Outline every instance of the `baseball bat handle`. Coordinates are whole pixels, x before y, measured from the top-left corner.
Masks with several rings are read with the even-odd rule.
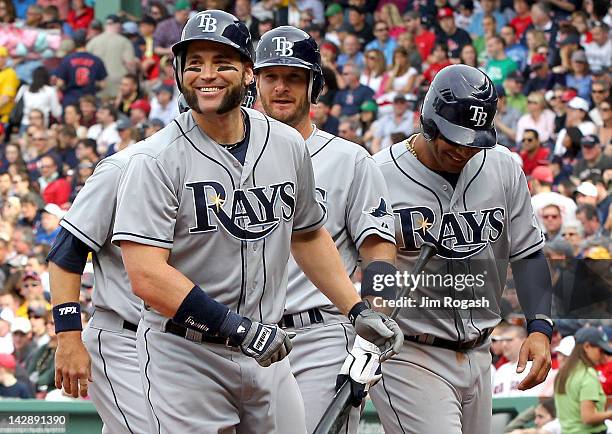
[[[351,406],[350,401],[351,395],[350,380],[346,380],[337,391],[330,405],[327,409],[312,434],[336,434],[340,432],[345,417],[341,417],[343,413],[347,413]],[[418,274],[423,271],[427,263],[437,252],[437,247],[431,243],[425,242],[422,246],[418,257],[412,269],[412,274]],[[409,288],[405,287],[400,291],[399,298],[407,295]],[[395,307],[390,316],[393,319],[398,315],[399,308]]]

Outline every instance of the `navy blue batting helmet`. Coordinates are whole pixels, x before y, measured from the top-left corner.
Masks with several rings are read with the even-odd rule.
[[[464,146],[480,148],[491,148],[496,145],[497,137],[493,123],[496,112],[498,96],[494,85],[490,78],[483,72],[470,66],[457,64],[446,67],[435,76],[425,97],[421,112],[421,121],[423,134],[427,140],[432,140],[439,134],[452,143]]]
[[[250,33],[246,25],[233,15],[229,13],[219,10],[207,10],[198,13],[188,20],[183,29],[180,41],[176,43],[172,46],[172,51],[175,59],[173,64],[178,88],[182,92],[182,74],[184,67],[184,58],[187,50],[187,46],[190,42],[198,40],[204,40],[216,42],[235,48],[242,56],[252,63],[254,63],[255,55]]]
[[[323,89],[324,81],[322,72],[320,51],[316,42],[309,34],[302,30],[291,26],[280,26],[265,33],[261,38],[256,50],[256,61],[254,67],[255,72],[263,68],[274,66],[288,66],[306,69],[311,71],[311,79],[309,89],[309,98],[312,103],[316,103]]]

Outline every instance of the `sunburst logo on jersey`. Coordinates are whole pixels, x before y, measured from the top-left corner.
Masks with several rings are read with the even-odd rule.
[[[216,194],[211,196],[210,197],[212,205],[216,206],[217,212],[219,211],[219,210],[224,204],[226,200],[222,198],[220,194]]]
[[[430,223],[427,218],[418,218],[417,221],[418,229],[428,231],[433,225],[433,223]]]

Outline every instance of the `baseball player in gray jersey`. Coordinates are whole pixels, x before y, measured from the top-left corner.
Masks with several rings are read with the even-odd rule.
[[[303,140],[296,131],[253,110],[238,107],[253,76],[253,49],[247,27],[233,16],[223,11],[210,10],[197,13],[186,24],[180,41],[173,46],[177,82],[191,109],[145,142],[137,144],[120,183],[112,242],[120,244],[124,262],[134,293],[144,300],[145,307],[138,331],[139,359],[150,412],[150,432],[221,433],[305,433],[303,404],[286,356],[292,347],[288,334],[276,325],[283,315],[287,282],[287,261],[291,250],[302,267],[341,311],[349,316],[357,333],[394,354],[404,339],[395,322],[367,307],[356,295],[329,234],[322,227],[326,215],[316,200],[311,161]]]
[[[312,161],[318,200],[327,213],[326,229],[330,232],[342,259],[347,273],[351,274],[355,271],[360,254],[366,264],[376,267],[377,261],[395,262],[395,251],[392,214],[386,209],[387,197],[385,182],[373,159],[361,146],[319,130],[313,125],[309,117],[310,103],[316,103],[323,86],[320,55],[316,42],[305,31],[289,26],[282,26],[264,33],[257,47],[255,70],[261,104],[268,115],[297,129],[305,140]],[[312,432],[334,396],[336,378],[353,344],[354,332],[349,322],[306,276],[292,257],[289,263],[289,283],[285,313],[280,324],[285,330],[295,331],[298,335],[292,340],[293,349],[289,356],[292,371],[297,381],[304,400],[308,433]],[[357,432],[358,413],[355,409],[350,432]]]
[[[527,320],[529,335],[521,349],[517,371],[530,371],[518,388],[527,389],[544,381],[550,366],[549,340],[552,333],[552,322],[549,317],[552,291],[548,267],[541,250],[545,241],[534,216],[524,174],[507,151],[496,145],[496,134],[492,123],[496,110],[497,97],[493,83],[483,72],[465,65],[454,65],[443,69],[435,77],[423,103],[421,122],[422,132],[375,155],[389,189],[391,206],[395,219],[398,265],[400,271],[409,270],[423,242],[433,243],[437,248],[437,255],[427,266],[425,275],[451,276],[451,284],[419,284],[410,295],[415,304],[406,304],[399,313],[398,321],[405,336],[405,342],[399,355],[382,365],[382,381],[370,391],[386,433],[408,433],[489,434],[491,430],[490,333],[500,320],[498,304],[506,281],[507,266],[511,264],[519,299]],[[459,280],[460,274],[473,276],[472,283]],[[479,285],[478,276],[485,282]]]
[[[110,238],[114,221],[116,197],[120,174],[129,159],[132,147],[103,160],[80,192],[64,219],[60,222],[62,229],[49,255],[51,292],[58,339],[55,364],[56,374],[56,386],[75,397],[88,395],[88,379],[93,379],[89,393],[104,424],[103,433],[142,433],[147,431],[146,407],[138,363],[136,347],[136,331],[139,320],[142,303],[131,291],[119,248],[111,244]],[[83,336],[84,346],[81,337],[81,323],[79,302],[80,279],[89,251],[95,252],[93,257],[95,284],[92,300],[95,311]]]

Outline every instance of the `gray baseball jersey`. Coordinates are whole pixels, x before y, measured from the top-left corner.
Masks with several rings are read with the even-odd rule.
[[[145,417],[146,406],[139,370],[135,331],[124,328],[124,321],[138,325],[142,303],[132,292],[127,274],[123,265],[120,249],[110,242],[115,215],[117,191],[121,174],[128,161],[132,148],[128,148],[100,162],[77,196],[66,216],[60,222],[61,226],[90,247],[94,251],[93,259],[95,283],[92,301],[96,311],[83,334],[83,339],[90,354],[93,381],[89,386],[90,395],[104,424],[103,432],[122,433],[145,432],[149,425]]]
[[[434,243],[438,249],[437,257],[428,264],[424,273],[437,274],[467,274],[482,275],[483,285],[476,283],[468,286],[470,290],[457,290],[459,285],[443,285],[435,284],[419,286],[416,292],[421,298],[442,299],[446,296],[460,300],[486,300],[484,307],[478,309],[450,307],[439,309],[401,309],[398,322],[406,334],[413,335],[427,333],[450,340],[469,341],[479,337],[479,331],[495,326],[500,320],[498,304],[505,286],[509,262],[525,257],[543,247],[544,239],[531,207],[530,197],[524,173],[505,148],[498,146],[490,150],[483,150],[473,157],[462,170],[455,189],[446,179],[422,165],[407,149],[405,140],[381,152],[374,157],[381,169],[389,190],[392,211],[395,217],[395,231],[397,242],[398,270],[408,271],[424,241]]]
[[[506,149],[500,146],[477,153],[462,170],[455,186],[440,175],[428,169],[411,154],[403,141],[374,156],[389,187],[391,205],[395,218],[398,270],[409,272],[423,242],[434,243],[438,249],[438,255],[428,263],[423,276],[444,276],[444,280],[418,284],[410,298],[417,301],[417,307],[407,306],[400,310],[398,322],[406,335],[428,335],[424,343],[417,343],[406,340],[400,353],[382,366],[383,380],[370,392],[386,432],[432,432],[486,434],[491,433],[491,358],[488,338],[472,349],[458,352],[425,343],[434,336],[453,341],[470,341],[479,338],[484,330],[495,326],[500,321],[499,302],[504,287],[509,262],[525,257],[541,248],[545,242],[532,210],[525,175]]]
[[[386,240],[394,243],[393,216],[388,205],[388,196],[385,182],[375,162],[365,149],[356,144],[315,128],[313,132],[306,142],[313,166],[318,200],[327,213],[326,227],[333,239],[343,261],[348,274],[352,275],[356,268],[361,244],[369,235],[375,234]],[[333,307],[332,303],[311,283],[291,256],[289,267],[289,282],[286,313],[295,313],[302,312],[314,307]]]
[[[168,262],[218,301],[240,314],[264,323],[277,323],[283,314],[287,284],[287,268],[292,233],[319,229],[325,222],[325,213],[316,199],[312,165],[303,139],[295,130],[254,110],[244,109],[251,125],[248,149],[243,166],[226,150],[211,140],[196,124],[190,112],[182,114],[172,123],[140,145],[131,158],[120,185],[117,214],[114,228],[113,243],[125,240],[170,250]],[[163,432],[175,432],[178,420],[184,432],[222,432],[239,423],[239,432],[288,432],[294,428],[296,432],[305,432],[303,410],[297,387],[296,394],[271,405],[282,383],[293,381],[288,363],[278,363],[269,368],[261,368],[255,360],[215,344],[198,344],[168,333],[160,333],[168,319],[151,309],[145,309],[142,323],[145,346],[139,345],[139,359],[148,361],[142,372],[149,391],[152,429]],[[173,403],[167,403],[167,389],[188,383],[198,387],[174,389],[188,391]],[[232,365],[232,369],[211,372],[201,368],[208,364]],[[223,392],[202,394],[200,384],[210,384],[207,389]],[[235,395],[228,393],[237,386],[249,389]],[[298,407],[289,410],[282,403],[300,402]],[[253,411],[252,404],[265,407],[265,411]],[[232,408],[219,417],[219,408]],[[177,362],[181,370],[170,369]]]
[[[395,243],[393,231],[393,217],[387,205],[388,197],[386,185],[378,167],[367,151],[358,145],[315,128],[306,142],[313,164],[318,201],[327,213],[326,228],[331,234],[349,275],[355,271],[359,257],[359,246],[369,236],[375,234],[388,241]],[[289,356],[292,371],[297,381],[305,403],[306,424],[308,432],[312,432],[334,396],[335,380],[354,342],[354,330],[345,316],[340,314],[332,304],[307,278],[292,257],[289,263],[289,283],[286,313],[294,314],[295,331],[298,335],[292,340],[294,347]],[[321,308],[323,323],[309,324],[305,312],[312,308]],[[347,429],[347,433],[357,433],[359,411],[353,408]]]
[[[254,110],[244,109],[251,119],[251,135],[244,167],[230,154],[215,143],[197,126],[190,113],[183,114],[151,140],[141,143],[131,159],[121,184],[113,242],[127,240],[170,250],[169,263],[206,291],[208,295],[242,315],[267,323],[278,323],[284,310],[291,232],[315,230],[324,224],[325,213],[316,200],[311,161],[303,140],[295,130]],[[147,311],[144,316],[161,320],[165,319],[152,311]]]

